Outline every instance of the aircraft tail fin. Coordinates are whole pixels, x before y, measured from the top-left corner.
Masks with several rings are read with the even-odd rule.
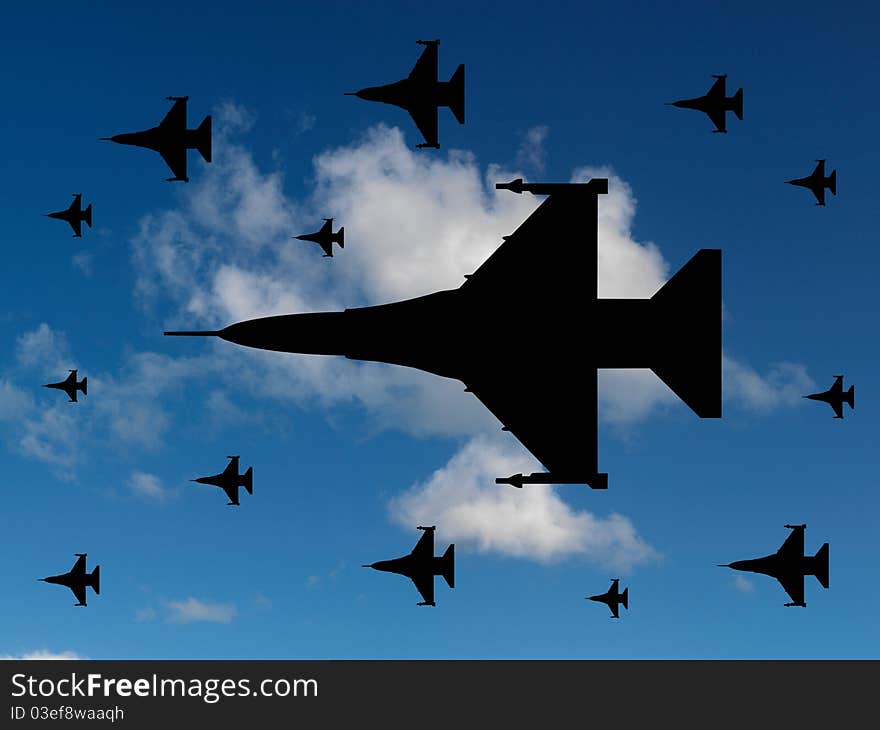
[[[651,368],[660,379],[701,418],[721,418],[721,251],[717,249],[701,249],[652,297],[654,329],[657,333],[650,359]]]
[[[340,227],[339,231],[335,235],[334,240],[339,244],[340,248],[344,248],[344,227]]]
[[[77,389],[78,389],[85,395],[87,395],[87,377],[84,377],[81,382],[82,383],[77,384]]]
[[[441,561],[440,572],[450,588],[454,588],[454,544],[450,544],[440,560]]]
[[[836,169],[828,176],[826,183],[827,187],[832,193],[832,194],[836,195]]]
[[[624,608],[628,609],[628,586],[620,595],[619,602]]]
[[[731,109],[740,121],[743,119],[743,90],[741,87],[731,99]]]
[[[88,583],[94,590],[97,595],[100,595],[100,567],[98,564],[94,569],[88,577],[89,583]]]
[[[843,401],[849,405],[851,409],[854,409],[854,385],[851,385],[849,389],[845,392],[843,397]]]
[[[196,131],[196,139],[195,144],[196,148],[206,162],[210,163],[212,160],[212,120],[211,115],[207,115]]]
[[[244,486],[249,494],[253,494],[253,468],[251,465],[247,470],[242,476],[242,486]]]
[[[448,106],[460,124],[465,124],[464,74],[464,64],[460,64],[448,82]]]
[[[83,212],[83,219],[90,228],[92,227],[92,205],[91,202]]]
[[[812,568],[811,572],[826,590],[829,586],[829,544],[825,542],[812,559]]]

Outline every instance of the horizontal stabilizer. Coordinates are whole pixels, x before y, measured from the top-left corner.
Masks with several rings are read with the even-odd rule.
[[[454,582],[454,544],[450,544],[441,559],[440,573],[451,589],[455,587]]]
[[[652,297],[651,302],[655,306],[654,321],[659,332],[657,343],[651,357],[651,368],[664,383],[701,418],[721,418],[721,251],[717,249],[701,249]]]
[[[827,589],[829,586],[829,544],[825,543],[817,552],[813,558],[812,574],[816,577],[822,586]]]
[[[210,163],[212,160],[212,120],[211,115],[207,115],[196,131],[196,148],[206,162]]]
[[[249,494],[253,494],[253,467],[249,467],[246,472],[242,476],[242,484],[246,489]]]
[[[620,595],[619,601],[628,611],[628,586]]]
[[[827,184],[828,189],[832,192],[832,194],[836,195],[836,169],[828,176],[826,185]]]
[[[843,400],[849,405],[851,409],[854,409],[854,385],[851,385],[844,395]]]
[[[732,110],[740,121],[743,119],[743,91],[741,87],[732,98]]]
[[[448,106],[460,124],[465,124],[464,74],[464,64],[460,64],[450,79],[448,90]]]
[[[92,205],[91,202],[83,212],[83,219],[90,228],[92,227]]]
[[[344,227],[340,227],[340,228],[336,235],[336,241],[340,247],[340,248],[344,248]]]
[[[81,382],[78,386],[79,390],[85,395],[87,395],[87,377],[84,377]]]
[[[89,584],[94,590],[96,594],[100,595],[100,566],[96,566],[92,572],[89,576]]]

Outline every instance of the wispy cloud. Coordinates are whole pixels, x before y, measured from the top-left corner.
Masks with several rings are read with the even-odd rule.
[[[152,501],[163,502],[169,499],[172,494],[171,490],[163,487],[159,478],[155,475],[139,471],[135,471],[129,476],[128,485],[132,493],[141,498]]]
[[[47,650],[36,650],[14,655],[10,654],[0,655],[0,660],[83,660],[88,658],[71,651],[54,652]]]
[[[493,482],[499,474],[529,471],[538,466],[513,443],[476,437],[465,445],[444,467],[438,470],[425,482],[417,484],[390,502],[390,512],[394,521],[408,528],[424,523],[442,525],[442,538],[482,552],[492,552],[545,562],[574,555],[625,573],[636,565],[656,560],[659,554],[640,537],[629,519],[617,514],[601,517],[569,507],[550,486],[536,485],[523,489],[500,487]]]
[[[183,600],[168,601],[164,604],[167,611],[166,621],[173,623],[209,622],[228,624],[237,616],[237,609],[233,604],[223,603],[214,603],[197,599],[192,596]]]

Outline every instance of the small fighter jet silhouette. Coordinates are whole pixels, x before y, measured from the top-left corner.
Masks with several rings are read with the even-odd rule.
[[[829,176],[825,177],[825,164],[826,160],[818,158],[816,167],[811,174],[807,177],[786,181],[788,184],[807,188],[813,193],[817,200],[816,206],[825,206],[825,189],[830,190],[836,197],[836,170],[833,170]]]
[[[299,235],[294,237],[294,239],[318,243],[324,252],[324,257],[333,257],[332,243],[336,242],[340,248],[344,248],[344,227],[341,227],[336,233],[332,233],[333,218],[324,218],[325,223],[319,231],[312,233]]]
[[[806,607],[804,600],[804,575],[814,575],[826,590],[829,586],[829,543],[824,543],[814,556],[804,556],[804,532],[807,524],[800,525],[784,525],[792,532],[776,553],[762,558],[738,561],[728,564],[718,566],[768,575],[777,579],[792,601],[783,605],[787,607],[795,606]]]
[[[624,608],[628,609],[628,588],[624,589],[623,593],[619,593],[619,578],[614,578],[612,582],[611,586],[607,592],[599,595],[587,597],[588,600],[605,603],[609,607],[612,612],[611,618],[619,618],[619,605],[623,605]]]
[[[76,554],[77,560],[71,570],[67,573],[43,578],[38,580],[44,582],[66,586],[71,589],[77,600],[76,606],[87,606],[86,597],[86,588],[91,587],[96,595],[100,595],[100,566],[96,566],[90,575],[86,571],[86,561],[87,553]]]
[[[180,97],[170,96],[166,99],[175,103],[158,126],[144,131],[117,135],[101,139],[123,144],[145,147],[159,153],[174,174],[168,181],[189,181],[187,174],[187,150],[196,148],[206,162],[210,163],[212,158],[211,123],[211,115],[206,116],[197,129],[187,129],[187,106],[188,96]]]
[[[666,103],[676,107],[697,110],[706,113],[717,129],[712,132],[719,133],[727,133],[726,124],[726,111],[732,111],[741,121],[743,117],[743,91],[741,87],[733,97],[726,97],[726,74],[712,76],[717,80],[706,94],[701,97]]]
[[[83,395],[87,395],[87,377],[85,377],[79,382],[77,382],[77,369],[71,369],[68,377],[63,381],[55,383],[45,384],[44,387],[62,390],[69,396],[69,402],[78,402],[77,397],[77,391],[81,391]]]
[[[445,579],[450,588],[454,588],[454,544],[449,545],[442,557],[434,557],[434,538],[435,526],[425,527],[419,525],[417,529],[425,531],[410,554],[399,558],[367,564],[363,566],[386,572],[391,572],[406,576],[412,580],[424,600],[418,603],[419,606],[435,606],[434,595],[434,576],[440,575]]]
[[[829,390],[819,393],[802,396],[808,399],[826,402],[830,405],[836,414],[833,418],[843,419],[843,404],[847,403],[853,411],[854,409],[854,385],[851,385],[849,389],[845,392],[843,390],[843,375],[836,375],[833,385]]]
[[[45,214],[48,217],[61,220],[68,222],[74,232],[73,237],[81,237],[81,225],[84,221],[91,229],[92,223],[92,206],[90,203],[84,211],[81,207],[81,193],[73,194],[74,200],[66,210]]]
[[[244,486],[249,495],[253,493],[253,467],[249,467],[244,474],[239,474],[239,455],[227,456],[230,461],[222,473],[190,480],[202,484],[208,484],[222,488],[230,500],[227,506],[240,506],[239,499],[239,487]]]
[[[387,85],[365,88],[357,92],[346,93],[368,101],[376,101],[397,106],[407,110],[424,138],[425,142],[417,145],[418,148],[430,147],[439,149],[438,134],[438,108],[444,106],[449,107],[460,124],[464,124],[464,65],[460,64],[448,82],[438,81],[438,40],[417,40],[425,49],[407,78]]]

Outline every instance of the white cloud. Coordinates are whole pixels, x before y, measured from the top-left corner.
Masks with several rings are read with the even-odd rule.
[[[237,610],[233,604],[219,603],[213,603],[190,597],[184,600],[176,601],[166,601],[165,606],[168,612],[167,621],[174,623],[211,622],[229,624],[237,614]]]
[[[754,584],[748,579],[741,575],[735,575],[733,579],[733,587],[738,591],[744,593],[750,593],[754,592]]]
[[[46,650],[37,650],[15,655],[8,654],[4,655],[0,655],[0,660],[6,661],[7,660],[83,660],[88,658],[71,651],[54,652]]]
[[[549,132],[549,127],[545,125],[539,125],[529,128],[523,135],[523,139],[517,152],[517,165],[541,174],[545,165],[545,153],[544,144]]]
[[[747,364],[739,362],[725,355],[722,362],[723,380],[723,391],[726,397],[736,402],[748,410],[759,412],[767,412],[783,406],[791,407],[799,404],[803,395],[812,391],[815,386],[813,379],[807,374],[805,366],[796,363],[784,362],[772,365],[766,375],[761,375]]]
[[[171,495],[171,491],[162,486],[160,479],[156,476],[145,472],[136,471],[131,474],[128,481],[128,485],[130,489],[135,495],[148,500],[163,502],[167,500]]]
[[[40,373],[57,375],[56,380],[61,380],[68,375],[68,370],[76,365],[70,365],[70,355],[66,340],[63,334],[53,330],[47,323],[41,323],[35,330],[23,333],[16,339],[16,357],[20,366]]]
[[[80,251],[71,258],[72,265],[86,277],[92,277],[94,270],[94,257],[89,251]]]
[[[495,485],[496,476],[533,470],[537,465],[512,442],[502,442],[481,436],[471,440],[441,469],[435,472],[426,482],[417,484],[390,502],[392,519],[403,527],[412,528],[419,524],[437,524],[442,541],[456,542],[483,552],[493,552],[545,562],[568,556],[578,556],[621,572],[626,572],[636,565],[656,559],[659,554],[639,536],[629,519],[616,513],[602,519],[586,511],[573,510],[558,495],[552,486],[534,485],[521,489]]]

